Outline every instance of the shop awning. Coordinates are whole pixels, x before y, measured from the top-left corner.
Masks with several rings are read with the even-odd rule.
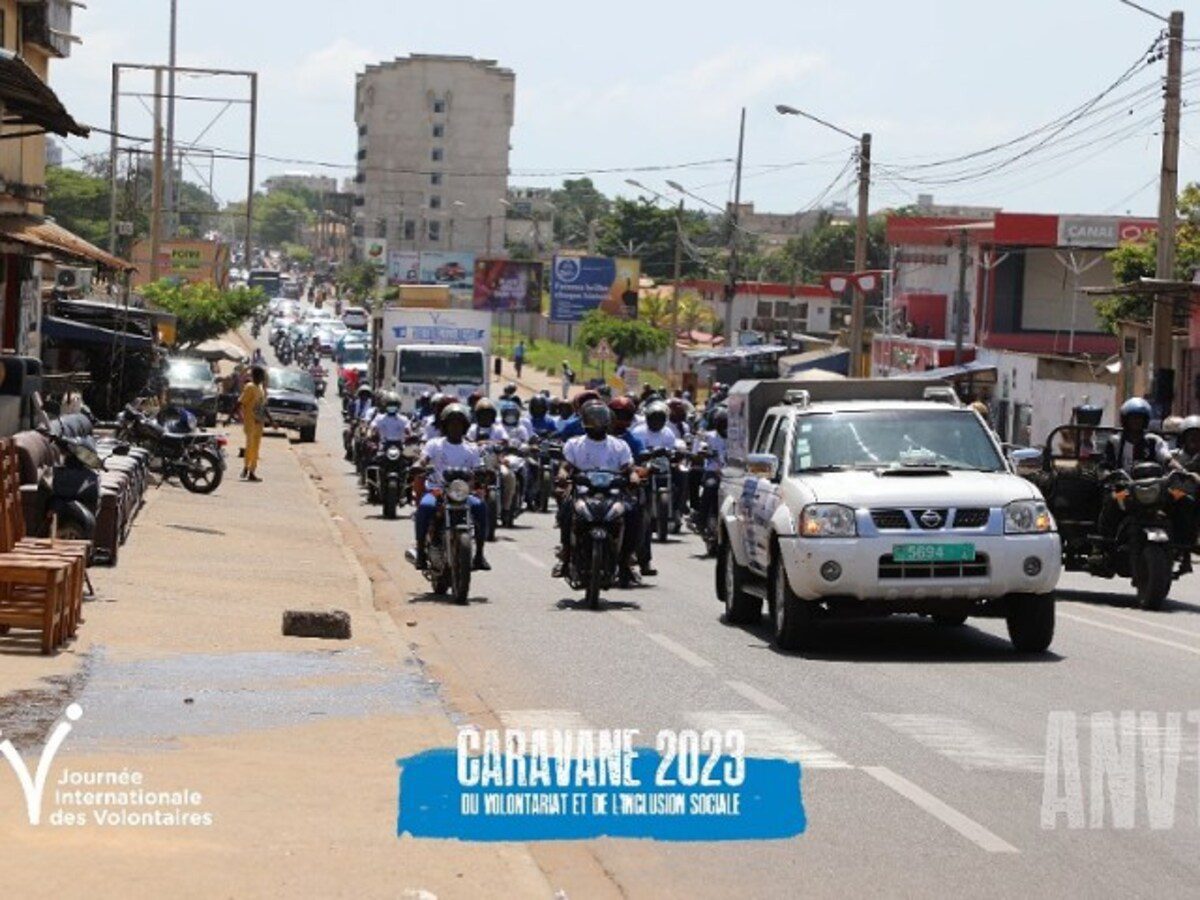
[[[0,103],[3,107],[3,123],[30,126],[65,137],[69,135],[87,137],[90,133],[88,128],[75,121],[54,92],[29,66],[20,56],[10,50],[0,48]]]
[[[120,332],[97,326],[53,316],[43,316],[41,325],[43,338],[64,342],[110,346],[120,342],[127,349],[150,351],[154,343],[149,337],[125,332]]]
[[[0,215],[0,241],[8,240],[75,261],[90,264],[96,264],[108,269],[119,271],[130,271],[134,269],[133,264],[112,255],[81,238],[51,220],[29,215]]]

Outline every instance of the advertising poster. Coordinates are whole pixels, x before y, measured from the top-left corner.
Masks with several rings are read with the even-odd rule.
[[[388,264],[388,247],[386,239],[376,238],[364,238],[363,243],[363,256],[365,261],[375,266],[381,272],[385,271]]]
[[[161,242],[158,257],[158,277],[175,280],[181,283],[209,282],[223,288],[227,285],[229,262],[229,245],[223,242],[194,239],[181,239]],[[146,240],[135,244],[133,250],[133,262],[139,268],[133,274],[133,286],[138,287],[150,282],[150,242]]]
[[[540,262],[517,261],[498,259],[481,259],[476,261],[474,284],[474,308],[494,311],[527,312],[537,312],[541,310],[543,267]]]
[[[455,289],[471,288],[473,284],[475,254],[470,252],[448,251],[421,251],[420,256],[419,272],[421,283],[446,285]]]
[[[598,308],[612,315],[628,316],[631,308],[636,317],[637,295],[640,273],[640,262],[634,259],[586,256],[557,255],[553,260],[551,282],[551,319],[560,322],[579,322],[589,312]]]
[[[420,275],[419,254],[414,251],[393,250],[389,253],[388,260],[387,279],[389,285],[416,284],[420,282]]]

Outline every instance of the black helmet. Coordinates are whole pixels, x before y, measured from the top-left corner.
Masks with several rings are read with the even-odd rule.
[[[1142,416],[1144,419],[1143,428],[1147,428],[1153,416],[1151,407],[1148,401],[1140,397],[1136,397],[1128,400],[1120,407],[1120,421],[1122,426],[1126,426],[1129,418],[1133,416]]]
[[[728,426],[728,412],[726,407],[718,407],[712,414],[710,421],[712,428],[720,434],[724,436]]]
[[[356,393],[359,398],[370,398],[373,393],[371,388],[369,385],[363,384],[358,387]]]
[[[531,415],[538,418],[542,417],[547,413],[548,405],[547,399],[542,395],[538,394],[533,396],[529,402],[529,410]]]
[[[496,408],[492,401],[486,398],[481,398],[474,406],[473,410],[476,423],[481,427],[486,428],[491,426],[496,422],[497,414]]]
[[[599,401],[592,401],[585,404],[580,411],[580,420],[585,431],[607,431],[611,421],[611,413],[607,405]]]
[[[668,417],[668,410],[667,405],[660,400],[656,400],[647,405],[644,413],[647,425],[654,431],[659,431],[664,427]]]

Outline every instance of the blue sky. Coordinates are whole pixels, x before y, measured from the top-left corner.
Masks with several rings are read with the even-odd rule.
[[[356,143],[352,109],[354,75],[369,63],[415,52],[445,52],[493,58],[517,73],[516,123],[512,137],[512,183],[553,184],[562,177],[532,178],[520,172],[589,170],[729,159],[735,153],[738,110],[748,107],[745,199],[765,210],[792,211],[809,206],[843,169],[851,146],[846,137],[773,110],[781,102],[804,108],[855,133],[871,130],[878,167],[871,206],[911,202],[919,191],[932,192],[937,201],[997,205],[1011,210],[1151,214],[1155,213],[1160,95],[1150,85],[1166,71],[1164,62],[1139,70],[1122,90],[1148,89],[1079,138],[1030,155],[989,176],[925,187],[902,179],[932,173],[903,167],[991,146],[1050,120],[1104,89],[1149,47],[1160,24],[1114,0],[1009,0],[1003,2],[744,0],[738,3],[610,1],[601,5],[527,0],[424,3],[364,0],[319,3],[295,0],[180,0],[180,64],[257,70],[261,76],[259,149],[263,154],[343,164],[341,170],[262,160],[259,178],[288,169],[350,175]],[[69,60],[53,62],[50,83],[81,121],[107,128],[111,63],[166,61],[168,0],[94,0],[75,14],[75,31],[83,40]],[[729,195],[733,165],[725,164],[631,175],[659,191],[669,177],[719,205]],[[213,125],[200,143],[239,151],[245,148],[245,112],[235,106]],[[1200,177],[1200,120],[1185,106],[1180,181]],[[216,192],[225,201],[245,195],[244,164],[219,160],[212,163]],[[179,140],[193,139],[221,107],[214,104],[179,104]],[[129,97],[121,130],[149,136],[150,115]],[[237,82],[213,83],[181,80],[179,93],[241,91]],[[632,194],[624,172],[593,176],[605,192]],[[106,138],[69,142],[65,160],[106,149]],[[827,196],[852,200],[853,185],[844,177]],[[1200,76],[1183,96],[1200,107]],[[1187,52],[1184,72],[1200,63],[1200,54]],[[194,159],[207,179],[210,162]]]

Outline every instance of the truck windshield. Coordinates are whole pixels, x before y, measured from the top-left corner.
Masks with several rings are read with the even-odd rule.
[[[397,379],[403,383],[456,383],[481,384],[484,380],[484,356],[479,350],[450,350],[406,349],[400,348],[398,352]]]
[[[979,419],[969,411],[949,408],[945,410],[884,410],[840,411],[836,414],[809,414],[797,419],[790,470],[794,473],[844,468],[959,469],[995,472],[1004,470],[1003,462]]]

